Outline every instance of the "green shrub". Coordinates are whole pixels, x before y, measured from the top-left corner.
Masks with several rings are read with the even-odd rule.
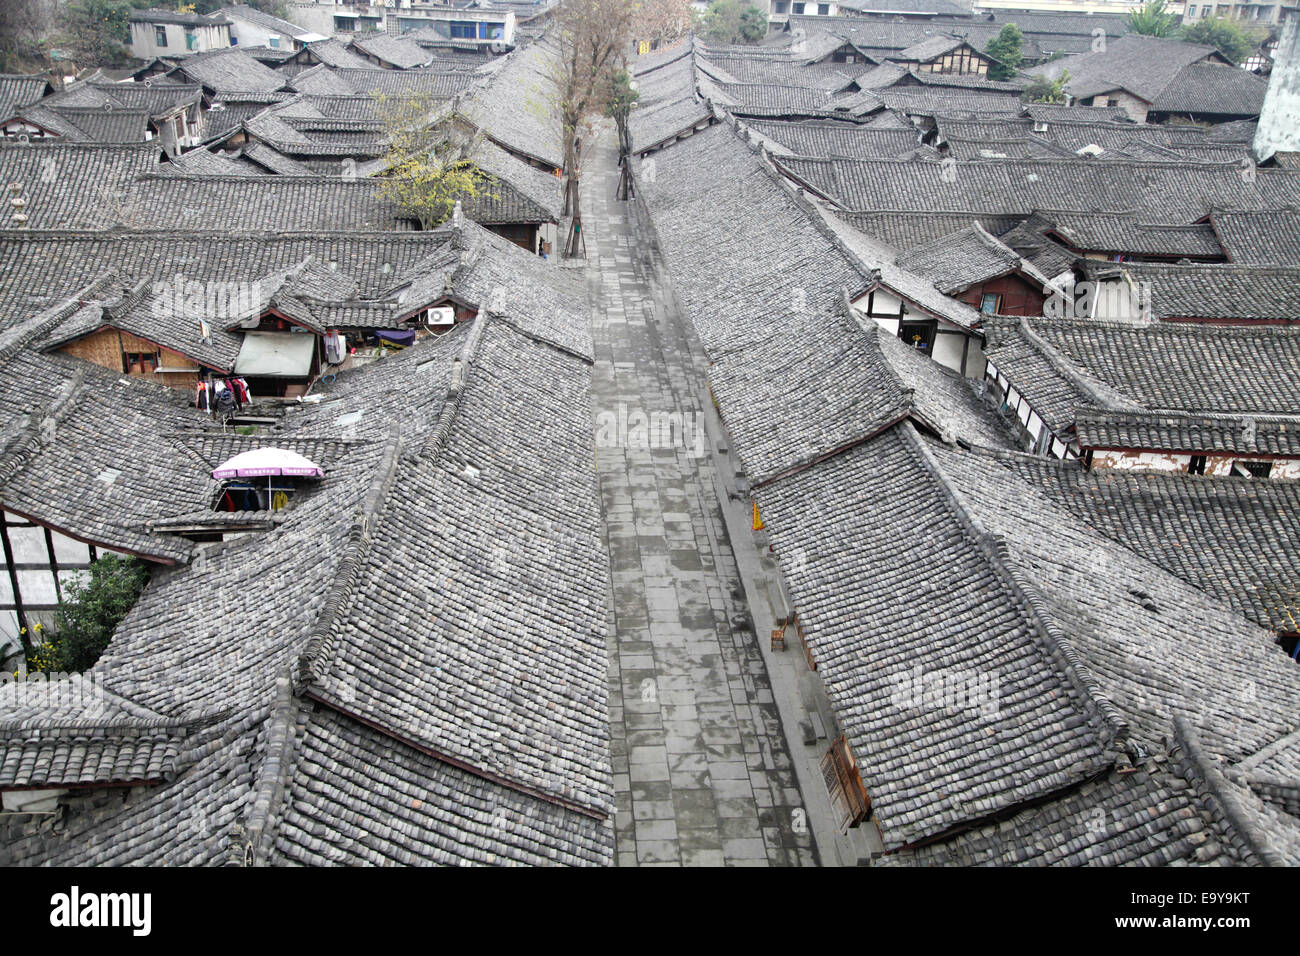
[[[56,612],[55,634],[44,637],[27,662],[31,670],[78,672],[88,669],[97,661],[111,640],[117,627],[135,603],[148,581],[148,568],[136,558],[106,554],[91,564],[88,574],[64,587],[64,596]]]

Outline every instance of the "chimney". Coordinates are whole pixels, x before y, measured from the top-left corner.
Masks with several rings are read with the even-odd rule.
[[[1276,152],[1300,152],[1300,14],[1293,13],[1284,22],[1274,58],[1273,66],[1253,145],[1256,162],[1262,163],[1273,157]]]

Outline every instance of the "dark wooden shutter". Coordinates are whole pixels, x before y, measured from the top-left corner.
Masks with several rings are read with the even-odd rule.
[[[867,817],[870,805],[845,737],[841,735],[830,747],[822,757],[820,767],[840,830],[844,831],[856,827]]]

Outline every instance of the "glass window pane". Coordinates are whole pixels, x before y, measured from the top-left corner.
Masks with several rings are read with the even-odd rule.
[[[18,571],[18,578],[19,587],[24,605],[56,605],[58,600],[54,582],[54,575],[49,571]]]
[[[44,529],[37,527],[8,527],[8,533],[11,545],[13,549],[15,562],[21,564],[48,564],[48,556],[44,536]]]
[[[51,536],[53,541],[56,561],[61,566],[69,566],[86,565],[90,562],[88,545],[67,537],[53,531]]]

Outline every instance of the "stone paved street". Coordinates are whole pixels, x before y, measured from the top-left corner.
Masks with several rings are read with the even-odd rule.
[[[712,459],[704,434],[705,360],[685,317],[676,314],[647,225],[632,204],[616,201],[616,156],[608,130],[598,151],[588,158],[582,196],[596,351],[593,385],[598,468],[611,569],[610,692],[613,760],[617,795],[616,846],[619,865],[816,865],[817,860],[764,660],[755,640],[737,568],[718,505]],[[672,434],[649,429],[650,447],[637,447],[639,414],[653,421],[674,414]]]

